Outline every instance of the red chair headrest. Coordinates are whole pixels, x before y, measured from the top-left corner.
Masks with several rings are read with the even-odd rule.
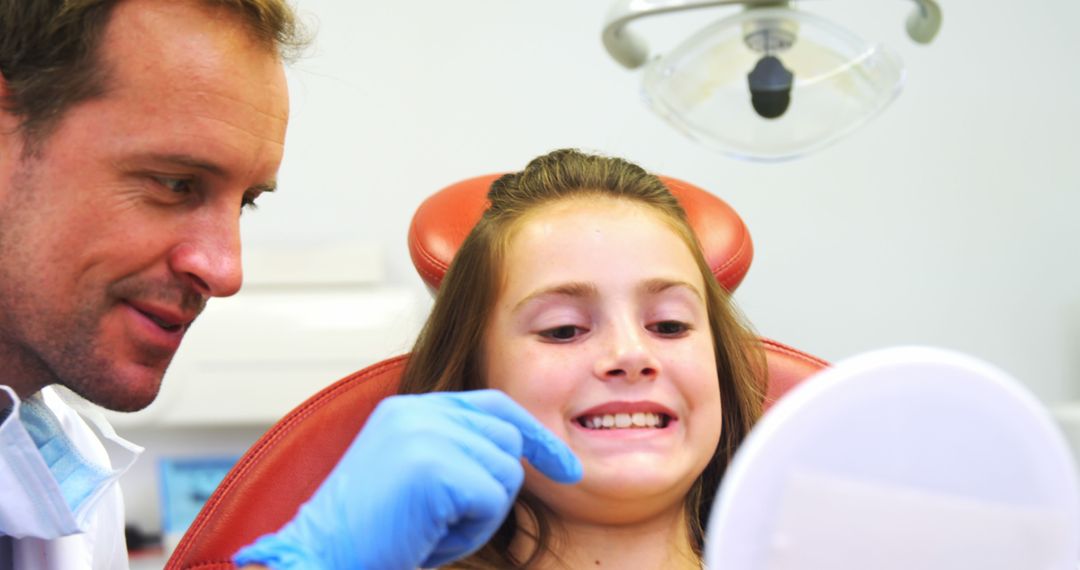
[[[420,276],[432,291],[437,290],[453,257],[488,205],[487,194],[491,183],[502,174],[490,174],[461,181],[436,192],[419,206],[412,220],[408,237],[410,256]],[[726,202],[698,187],[677,179],[660,176],[684,209],[703,249],[706,260],[720,284],[729,291],[734,291],[747,272],[753,256],[753,248],[749,232],[739,216]]]

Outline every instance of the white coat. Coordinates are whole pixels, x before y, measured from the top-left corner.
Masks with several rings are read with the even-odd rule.
[[[78,412],[49,387],[35,395],[52,414],[77,451],[91,463],[114,474],[106,481],[101,483],[75,513],[70,510],[55,479],[19,418],[19,400],[8,387],[0,385],[0,411],[11,401],[11,410],[0,422],[0,517],[0,570],[127,570],[128,562],[124,532],[124,512],[122,496],[117,480],[143,449],[119,438],[97,410],[83,405]]]

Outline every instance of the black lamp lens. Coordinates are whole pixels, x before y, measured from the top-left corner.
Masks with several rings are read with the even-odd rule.
[[[751,101],[755,110],[761,117],[771,119],[780,117],[785,113],[790,103],[790,97],[793,84],[793,73],[784,67],[781,61],[774,56],[766,55],[759,60],[752,71],[747,75],[751,97]]]

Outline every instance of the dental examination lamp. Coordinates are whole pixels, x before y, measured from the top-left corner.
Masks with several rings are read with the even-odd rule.
[[[749,160],[774,161],[796,158],[832,143],[874,117],[898,95],[904,83],[904,67],[899,57],[885,46],[869,44],[852,33],[820,17],[790,8],[789,3],[763,0],[618,0],[609,13],[602,35],[605,48],[616,61],[631,70],[644,66],[643,94],[650,107],[674,127],[697,141],[728,155]],[[728,5],[742,5],[743,11],[705,27],[666,54],[652,57],[646,41],[627,27],[631,22],[650,16]],[[907,35],[920,44],[930,43],[941,27],[942,12],[935,0],[914,0],[916,6],[907,20]]]

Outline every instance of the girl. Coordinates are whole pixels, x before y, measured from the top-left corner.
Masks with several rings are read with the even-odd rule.
[[[456,568],[700,568],[704,522],[725,467],[760,413],[764,366],[755,338],[738,318],[727,293],[715,281],[680,205],[660,180],[624,160],[561,149],[531,161],[523,171],[501,177],[489,191],[490,206],[464,242],[441,285],[433,311],[414,348],[400,391],[406,394],[495,388],[507,393],[568,445],[584,465],[584,480],[573,486],[555,484],[526,464],[525,484],[509,516],[484,548],[452,566]]]

